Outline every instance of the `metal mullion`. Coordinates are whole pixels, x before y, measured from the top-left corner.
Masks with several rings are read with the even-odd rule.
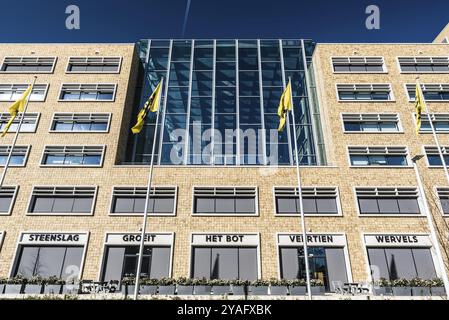
[[[169,80],[170,82],[169,75],[170,77],[171,60],[173,44],[173,39],[171,39],[170,42],[169,50],[168,54],[167,67],[166,79],[164,84],[165,86],[165,95],[162,112],[161,116],[162,118],[160,128],[159,148],[158,151],[158,160],[157,162],[160,166],[161,162],[162,154],[163,138],[165,126],[165,119],[168,96]],[[157,134],[157,132],[154,133]]]
[[[290,127],[290,120],[289,122],[290,117],[287,117],[286,121],[287,129],[287,136],[289,151],[290,165],[294,165],[293,160],[292,154],[293,154],[291,138]],[[279,45],[280,55],[282,76],[283,86],[284,90],[286,86],[285,70],[285,67],[283,53],[283,48],[282,41],[283,40],[279,39]],[[277,146],[278,148],[278,143]]]
[[[266,140],[265,123],[264,114],[263,95],[262,74],[262,66],[261,61],[262,57],[261,56],[260,39],[258,39],[257,42],[258,59],[259,77],[259,90],[260,90],[259,94],[261,119],[262,139],[263,140],[262,147],[263,161],[263,165],[267,165],[266,144]],[[260,138],[258,132],[257,133],[256,137],[258,144],[260,143],[259,138]],[[257,148],[259,147],[258,145]]]
[[[189,154],[189,147],[190,125],[190,120],[191,102],[192,82],[193,74],[194,52],[195,40],[191,40],[191,55],[190,60],[189,81],[188,102],[187,109],[186,122],[185,143],[185,147],[184,164],[186,165],[188,164]]]
[[[217,45],[216,40],[213,40],[213,68],[212,89],[212,104],[211,125],[211,156],[210,163],[211,165],[215,165],[215,154],[214,150],[215,142],[215,115],[216,93],[216,60],[216,49]]]
[[[235,165],[239,166],[240,164],[240,129],[239,96],[239,65],[238,44],[238,40],[235,40],[235,55],[236,77],[236,83],[235,87],[236,91],[236,115],[235,113],[236,119],[236,140],[237,138],[236,145],[236,156]],[[224,159],[224,165],[227,165],[225,164],[226,158],[226,156]],[[225,154],[226,152],[226,143],[225,145]]]

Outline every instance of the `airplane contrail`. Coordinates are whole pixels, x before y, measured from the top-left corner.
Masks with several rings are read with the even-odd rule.
[[[185,34],[187,22],[190,8],[191,0],[187,0],[186,10],[185,12],[183,26],[182,33],[182,37],[183,39]]]

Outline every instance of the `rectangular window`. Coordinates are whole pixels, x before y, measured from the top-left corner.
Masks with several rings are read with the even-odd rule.
[[[41,165],[48,166],[65,166],[69,167],[80,166],[87,166],[98,167],[102,165],[105,146],[45,146],[42,159]]]
[[[360,215],[416,215],[421,214],[421,212],[418,201],[418,192],[416,188],[403,188],[405,187],[397,188],[356,188],[356,194]]]
[[[255,215],[257,212],[256,208],[257,196],[256,197],[257,192],[255,187],[194,187],[194,205],[193,212],[194,214],[209,215]]]
[[[0,215],[10,214],[12,209],[13,202],[15,198],[17,191],[18,187],[16,186],[4,186],[0,187]]]
[[[9,166],[15,166],[19,167],[21,166],[25,166],[26,161],[29,153],[30,146],[20,146],[16,145],[13,150],[9,164]],[[11,146],[5,145],[0,145],[0,166],[5,166],[7,161],[7,159],[11,150]]]
[[[61,101],[114,101],[115,97],[116,88],[116,84],[62,84],[61,91],[59,97],[60,102]]]
[[[432,129],[430,123],[430,118],[432,122],[435,130],[435,131],[441,133],[448,133],[449,131],[449,113],[433,113],[429,114],[422,114],[422,120],[420,129],[420,133],[431,133]],[[416,118],[416,114],[414,113],[413,112],[414,119]]]
[[[384,65],[384,61],[383,57],[333,57],[332,59],[333,71],[336,73],[381,73],[385,72]]]
[[[143,214],[145,208],[145,204],[147,191],[147,187],[114,187],[111,209],[111,214]],[[155,215],[174,215],[175,213],[176,205],[177,187],[166,187],[158,186],[151,188],[150,196],[148,206],[148,213]]]
[[[444,215],[448,215],[449,213],[449,188],[443,188],[439,187],[441,188],[437,188],[437,191],[438,197],[440,201],[442,211]]]
[[[54,113],[51,125],[50,132],[94,132],[107,132],[109,129],[109,125],[111,117],[111,113]]]
[[[433,279],[437,277],[430,249],[428,248],[368,248],[368,257],[371,269],[372,270],[378,270],[372,273],[375,281],[384,278],[388,280],[421,278],[424,279]]]
[[[335,215],[339,214],[338,203],[338,195],[337,188],[333,187],[328,188],[322,187],[303,187],[302,192],[304,208],[304,213],[314,215]],[[295,215],[300,214],[300,210],[299,193],[298,188],[288,187],[275,187],[274,191],[275,195],[275,206],[276,214],[283,215]]]
[[[424,148],[427,158],[429,167],[430,166],[442,166],[442,162],[438,150],[437,146],[425,146]],[[441,146],[441,149],[445,163],[446,167],[449,163],[449,156],[448,149],[449,147],[443,146]]]
[[[68,63],[66,72],[69,73],[119,73],[120,68],[121,64],[121,57],[70,57]]]
[[[449,57],[398,57],[399,66],[402,73],[449,73]]]
[[[2,65],[0,69],[1,72],[10,73],[51,73],[53,72],[56,60],[56,57],[5,57]]]
[[[377,147],[349,146],[348,150],[350,161],[351,166],[408,166],[407,155],[407,151],[406,147],[394,146],[381,147]]]
[[[29,84],[0,84],[0,101],[9,102],[13,102],[18,100],[23,94],[29,86]],[[46,95],[48,88],[48,84],[35,84],[32,92],[29,98],[30,101],[41,102],[45,101]]]
[[[399,118],[399,114],[376,114],[342,114],[342,118],[344,126],[344,132],[349,133],[353,132],[364,133],[386,133],[401,132],[402,130],[400,127]]]
[[[37,214],[77,214],[84,215],[93,213],[93,207],[97,188],[92,186],[56,186],[58,187],[35,186],[33,189],[32,195],[28,209],[28,213]]]
[[[372,102],[379,101],[394,101],[393,96],[390,84],[337,84],[338,99],[341,101],[360,101],[358,102],[368,101]]]
[[[438,84],[432,83],[434,84],[421,84],[423,95],[425,100],[428,101],[438,102],[439,101],[449,101],[449,84]],[[409,101],[415,101],[415,94],[416,84],[406,84],[406,89],[409,97]]]
[[[20,132],[35,132],[38,124],[40,113],[26,113],[23,121],[21,127]],[[11,117],[10,113],[0,113],[0,131],[3,131]],[[19,122],[20,122],[22,117],[22,113],[19,113],[13,121],[8,131],[9,132],[16,132],[18,127]]]
[[[192,260],[191,277],[194,278],[219,279],[226,279],[230,280],[234,279],[249,280],[256,280],[258,277],[257,254],[257,247],[193,247]]]
[[[20,245],[17,263],[13,272],[13,276],[19,275],[19,274],[26,278],[29,278],[39,276],[43,278],[48,278],[52,276],[55,276],[59,278],[66,279],[69,277],[79,277],[84,248],[83,246],[42,246]]]

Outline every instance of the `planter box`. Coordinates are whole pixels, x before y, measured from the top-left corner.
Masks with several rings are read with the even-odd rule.
[[[0,284],[0,294],[3,294],[5,286],[5,284]]]
[[[230,286],[214,286],[213,285],[212,290],[213,295],[224,295],[229,294],[231,290]]]
[[[61,293],[62,285],[45,285],[44,288],[44,294],[59,294]]]
[[[79,292],[79,285],[71,284],[73,285],[63,285],[62,289],[62,293],[65,294],[78,294]]]
[[[270,289],[270,294],[273,295],[281,295],[283,296],[288,295],[288,287],[286,286],[271,286]]]
[[[325,287],[323,286],[313,286],[312,285],[311,290],[312,295],[324,295],[325,293]]]
[[[158,293],[161,295],[174,295],[175,293],[175,285],[165,285],[163,286],[158,286]]]
[[[412,295],[411,291],[411,287],[393,287],[392,289],[394,297],[395,296],[410,296]]]
[[[249,290],[252,296],[253,295],[268,295],[268,286],[249,286]]]
[[[373,294],[376,295],[380,296],[381,295],[385,295],[383,296],[390,295],[391,297],[392,293],[392,288],[390,287],[373,287]]]
[[[180,295],[193,295],[193,284],[192,286],[188,285],[178,285],[177,288],[177,294]]]
[[[27,294],[41,294],[42,292],[43,285],[41,284],[27,284],[26,286],[25,284],[24,293]]]
[[[202,285],[197,285],[199,286],[194,286],[194,294],[197,295],[210,295],[212,290],[212,286]]]
[[[290,295],[298,296],[305,295],[306,293],[306,286],[291,286],[289,287]]]
[[[431,287],[431,295],[436,296],[444,296],[446,295],[445,288],[443,287]]]
[[[145,295],[155,295],[157,292],[157,286],[155,285],[141,285],[140,288],[140,294]]]
[[[430,287],[412,287],[412,295],[415,296],[430,296]]]
[[[234,286],[233,284],[232,289],[232,294],[235,295],[247,295],[248,293],[248,288],[244,286]]]
[[[135,286],[136,285],[122,285],[121,287],[121,291],[123,295],[132,295],[134,294]]]
[[[22,289],[23,285],[21,284],[6,284],[5,286],[4,293],[7,294],[18,294],[22,293]]]

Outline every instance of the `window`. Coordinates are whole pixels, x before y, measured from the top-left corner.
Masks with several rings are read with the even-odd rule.
[[[337,200],[338,196],[337,189],[333,187],[329,188],[319,187],[303,187],[302,192],[304,208],[304,214],[322,215],[337,215],[339,212]],[[291,215],[300,214],[300,210],[299,193],[298,188],[288,187],[275,187],[274,191],[275,195],[275,204],[276,214]]]
[[[121,61],[121,57],[70,57],[68,63],[66,72],[69,73],[118,73],[120,69]]]
[[[114,187],[111,209],[111,214],[143,214],[145,206],[146,197],[147,191],[147,187]],[[174,215],[176,202],[177,191],[176,187],[161,187],[152,187],[151,189],[147,212],[156,215]]]
[[[384,67],[384,61],[383,57],[333,57],[332,60],[333,69],[335,73],[380,73],[385,72]]]
[[[352,132],[373,133],[371,132],[380,133],[387,133],[398,132],[402,131],[399,124],[399,114],[342,114],[342,118],[344,126],[344,131],[348,133]]]
[[[333,289],[331,285],[333,281],[347,282],[347,272],[343,248],[317,247],[313,246],[314,247],[308,247],[309,261],[309,268],[311,279],[320,279],[324,284],[327,292]],[[289,280],[294,279],[306,279],[306,275],[304,253],[303,247],[279,247],[279,253],[281,274],[281,278]]]
[[[391,88],[390,84],[337,84],[338,100],[343,101],[392,101],[393,97]]]
[[[21,127],[20,132],[35,132],[36,130],[40,114],[38,113],[26,113],[23,121]],[[0,131],[3,131],[11,117],[10,113],[0,113]],[[8,131],[9,132],[16,132],[20,121],[22,117],[22,113],[19,113],[13,121]]]
[[[398,60],[400,67],[402,73],[449,73],[449,57],[398,57]]]
[[[50,130],[52,132],[107,132],[109,129],[109,125],[111,117],[111,114],[107,113],[55,113],[53,116],[52,122]]]
[[[218,215],[234,214],[239,215],[256,215],[256,187],[194,187],[194,205],[193,214]]]
[[[45,146],[41,164],[47,166],[96,166],[98,167],[102,165],[103,158],[105,147],[103,146]]]
[[[63,84],[61,90],[59,97],[59,101],[112,101],[115,99],[116,85],[114,84]]]
[[[407,155],[407,151],[406,147],[395,147],[391,146],[383,147],[367,147],[349,146],[348,150],[350,161],[351,166],[408,166]]]
[[[102,281],[118,280],[120,281],[126,276],[135,276],[137,271],[137,267],[139,252],[139,245],[135,246],[107,246],[105,256],[105,262],[102,273]],[[153,279],[159,279],[165,277],[169,277],[171,250],[170,247],[165,247],[145,246],[143,256],[141,272],[141,277],[147,277]]]
[[[449,214],[449,188],[437,188],[437,192],[440,202],[443,213],[444,215]]]
[[[18,100],[23,94],[29,86],[29,84],[0,84],[0,101],[11,102]],[[48,84],[35,84],[29,99],[30,101],[41,102],[45,101],[46,95],[48,88]]]
[[[442,164],[438,149],[436,146],[425,146],[424,148],[427,158],[429,166],[442,166]],[[448,149],[449,147],[442,146],[441,149],[446,166],[449,164],[449,156]]]
[[[432,132],[432,129],[430,123],[429,116],[433,124],[435,131],[441,133],[448,133],[449,131],[449,114],[445,113],[433,113],[431,114],[422,114],[422,120],[420,129],[420,133],[428,133]],[[414,112],[413,116],[416,118],[416,114]]]
[[[28,212],[35,214],[91,214],[93,211],[93,206],[96,193],[96,187],[84,186],[58,186],[56,187],[34,186]]]
[[[10,159],[9,166],[25,166],[26,161],[29,153],[30,146],[20,146],[16,145],[14,148]],[[11,146],[5,145],[0,145],[0,166],[5,166],[7,161],[7,159],[11,150]]]
[[[17,191],[17,186],[3,186],[1,187],[0,188],[0,215],[6,214],[10,214],[10,213],[12,209],[13,202],[15,198]]]
[[[52,73],[55,65],[56,59],[55,57],[5,57],[2,64],[1,69],[0,67],[1,72],[12,73]]]
[[[249,280],[255,280],[258,278],[257,255],[257,247],[193,247],[192,262],[191,277],[194,278],[219,279],[226,279],[230,280],[234,279]]]
[[[376,281],[382,278],[390,280],[401,279],[412,279],[418,277],[424,279],[433,279],[437,277],[431,253],[429,248],[368,248],[368,257],[371,269],[377,272],[371,272]]]
[[[418,192],[416,188],[377,188],[356,188],[356,194],[360,215],[380,214],[385,215],[396,215],[401,214],[414,215],[421,214],[420,208],[418,202]]]
[[[441,101],[449,101],[449,84],[421,84],[423,95],[426,101],[432,101],[436,102]],[[415,94],[416,84],[406,84],[406,89],[409,97],[409,101],[415,101]]]
[[[47,278],[53,276],[64,279],[75,276],[79,277],[84,248],[81,246],[42,246],[20,245],[18,259],[13,275],[14,276],[21,274],[24,278],[29,278],[39,276],[43,278]],[[73,273],[75,269],[76,274]]]

